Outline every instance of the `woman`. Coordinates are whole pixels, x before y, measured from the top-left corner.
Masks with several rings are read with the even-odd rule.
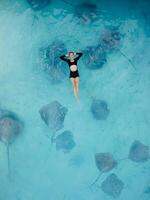
[[[60,56],[60,57],[62,60],[67,62],[69,66],[70,70],[70,79],[72,83],[73,87],[74,94],[78,101],[79,99],[78,93],[79,81],[79,74],[77,66],[77,62],[80,58],[82,55],[82,53],[79,53],[69,52],[69,54]],[[77,56],[77,57],[74,56],[78,55]]]

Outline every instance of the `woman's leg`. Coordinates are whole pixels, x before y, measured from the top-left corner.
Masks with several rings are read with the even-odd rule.
[[[77,96],[79,96],[78,91],[79,93],[79,77],[76,77],[75,80],[75,84]]]
[[[76,83],[75,78],[70,78],[70,79],[72,83],[74,94],[75,97],[77,98]]]

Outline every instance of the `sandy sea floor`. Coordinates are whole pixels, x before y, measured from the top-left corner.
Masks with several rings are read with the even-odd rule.
[[[89,24],[83,24],[78,17],[74,17],[73,7],[59,0],[53,1],[46,8],[41,11],[33,11],[26,0],[0,0],[0,6],[0,106],[8,110],[15,112],[24,121],[24,129],[22,133],[14,142],[10,147],[10,158],[11,180],[8,179],[7,156],[5,145],[0,142],[0,200],[108,200],[113,198],[105,193],[98,187],[89,188],[89,186],[95,179],[99,173],[98,169],[95,164],[94,157],[95,153],[106,152],[110,152],[118,162],[118,166],[110,172],[102,174],[96,185],[100,187],[101,183],[107,178],[109,174],[114,173],[121,179],[124,184],[124,188],[118,198],[120,200],[148,200],[150,197],[150,188],[148,192],[147,189],[150,185],[150,160],[143,163],[137,163],[127,159],[131,144],[136,140],[150,147],[150,107],[149,103],[150,95],[150,20],[144,17],[144,13],[148,13],[148,1],[119,3],[114,2],[110,4],[105,1],[99,1],[98,5],[99,15],[97,20]],[[80,73],[80,104],[77,103],[72,92],[72,87],[68,76],[59,83],[52,83],[48,74],[43,70],[41,57],[39,55],[39,49],[50,44],[54,41],[60,40],[64,42],[68,50],[79,52],[91,45],[96,45],[99,40],[101,34],[105,28],[110,26],[118,26],[120,31],[123,36],[121,40],[120,50],[134,63],[134,68],[129,61],[116,50],[109,54],[105,65],[101,68],[97,70],[91,70],[86,67],[82,57],[78,65]],[[56,100],[69,109],[62,128],[57,134],[69,129],[73,134],[76,145],[68,154],[60,150],[56,150],[55,144],[51,145],[50,137],[52,132],[41,119],[39,112],[41,107],[50,103]],[[93,97],[107,102],[110,112],[107,120],[95,120],[90,110]],[[82,2],[78,0],[76,5]]]

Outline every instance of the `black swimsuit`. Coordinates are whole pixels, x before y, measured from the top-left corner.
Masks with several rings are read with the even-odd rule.
[[[60,56],[60,58],[64,61],[66,61],[69,65],[69,69],[71,65],[76,65],[77,67],[77,62],[80,58],[82,55],[82,53],[75,53],[78,55],[75,59],[74,57],[74,61],[72,63],[69,58],[68,60],[65,55]],[[73,78],[79,77],[79,74],[78,69],[75,71],[71,71],[71,68],[70,71],[70,76],[68,77]]]

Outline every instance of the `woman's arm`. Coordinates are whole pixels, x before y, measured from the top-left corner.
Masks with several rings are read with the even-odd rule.
[[[77,56],[75,59],[75,60],[79,60],[80,58],[83,54],[84,53],[77,53],[74,55],[78,55]]]
[[[64,55],[60,56],[60,59],[64,61],[68,61],[69,60],[65,57],[68,55]]]

